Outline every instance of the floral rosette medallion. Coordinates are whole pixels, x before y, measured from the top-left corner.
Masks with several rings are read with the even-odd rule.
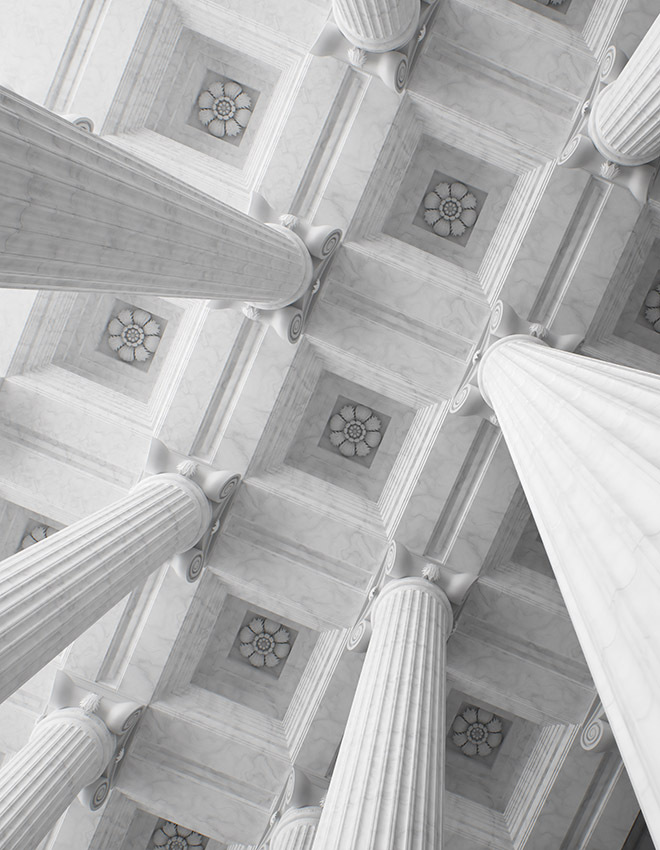
[[[164,848],[164,850],[188,850],[188,848],[196,848],[204,846],[204,837],[198,833],[170,822],[166,822],[155,830],[152,836],[152,844],[154,848]]]
[[[237,136],[245,129],[251,116],[252,102],[250,97],[238,83],[229,80],[224,82],[219,81],[211,83],[199,96],[197,103],[200,108],[198,115],[200,121],[212,135],[221,138],[227,136],[232,137]]]
[[[502,729],[503,725],[501,719],[492,713],[484,709],[473,706],[467,706],[457,715],[452,724],[451,735],[453,743],[468,757],[485,757],[491,754],[501,743],[503,739]]]
[[[239,634],[240,645],[239,649],[242,656],[247,659],[252,666],[273,668],[277,666],[289,655],[291,649],[290,632],[279,623],[263,617],[255,617],[245,626],[241,630]]]
[[[660,333],[660,284],[657,285],[646,295],[644,315],[647,321],[652,325],[654,330]]]
[[[337,413],[332,416],[329,423],[330,429],[330,442],[343,455],[347,457],[365,457],[380,444],[382,437],[381,431],[382,425],[381,420],[373,414],[372,410],[365,406],[359,405],[346,405]]]
[[[437,235],[448,237],[461,237],[467,229],[473,226],[477,218],[477,200],[464,184],[457,182],[449,183],[441,182],[424,199],[424,219]]]
[[[156,350],[160,342],[161,330],[160,326],[147,311],[139,309],[123,309],[109,323],[107,329],[109,335],[108,340],[109,347],[115,352],[120,359],[126,362],[146,362]]]

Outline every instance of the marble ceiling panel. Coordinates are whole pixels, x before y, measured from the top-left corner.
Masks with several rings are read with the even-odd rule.
[[[285,464],[349,490],[374,502],[379,498],[414,418],[414,411],[402,404],[325,370],[320,376],[300,423],[292,439],[284,459]]]
[[[208,642],[192,676],[192,684],[211,691],[240,704],[246,705],[261,713],[283,719],[319,634],[277,614],[265,610],[229,595],[225,599]]]
[[[384,233],[477,274],[506,206],[516,181],[516,176],[431,137],[423,135],[413,155],[384,225]],[[439,208],[433,216],[436,202]],[[434,224],[430,224],[430,218],[436,219]]]
[[[625,365],[652,372],[660,370],[660,356],[659,333],[654,329],[655,311],[654,291],[660,279],[660,216],[655,205],[650,205],[644,209],[637,219],[621,254],[610,278],[604,295],[587,332],[584,350],[597,356],[615,359]]]
[[[51,362],[89,380],[146,403],[163,369],[168,354],[171,350],[183,313],[182,308],[161,298],[146,299],[140,298],[138,303],[129,303],[109,295],[79,294],[69,315]]]
[[[515,21],[489,7],[478,8],[453,0],[441,6],[411,82],[411,89],[433,102],[456,111],[489,127],[525,142],[552,157],[557,154],[568,135],[573,120],[596,70],[596,63],[585,48],[569,36],[559,49],[556,33],[545,33],[543,27],[534,28],[527,20]],[[576,87],[576,81],[582,81],[582,88]],[[442,80],[442,85],[436,85],[435,80]]]
[[[539,727],[533,723],[469,695],[453,687],[448,693],[447,700],[446,786],[448,791],[499,812],[504,812],[539,736]],[[467,755],[476,747],[469,747],[473,737],[482,738],[481,748],[490,752]]]
[[[215,159],[223,161],[239,169],[244,166],[265,115],[281,71],[237,50],[226,44],[219,44],[184,27],[144,126]],[[223,83],[222,93],[217,87],[217,95],[207,99],[214,114],[207,123],[199,99],[210,87],[218,83]]]

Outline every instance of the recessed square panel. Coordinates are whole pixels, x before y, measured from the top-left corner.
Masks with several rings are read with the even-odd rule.
[[[529,757],[539,737],[540,729],[536,724],[505,711],[479,698],[451,688],[447,698],[446,790],[498,811],[504,811]],[[483,754],[477,752],[477,747],[482,748]]]
[[[227,595],[191,679],[192,684],[269,716],[283,719],[318,638],[317,632],[282,617],[276,613],[255,606],[237,597]]]
[[[160,344],[167,322],[161,317],[123,301],[115,300],[110,312],[107,324],[104,328],[98,346],[98,350],[113,359],[144,371],[148,371]]]
[[[262,122],[281,72],[276,68],[238,51],[229,45],[214,41],[188,29],[184,29],[178,41],[145,124],[147,128],[180,143],[237,168],[244,167]],[[211,87],[218,94],[211,99],[205,97],[202,102],[218,109],[218,119],[222,124],[214,124],[211,132],[201,123],[199,97]],[[238,125],[243,125],[240,130],[232,123],[240,110],[246,110],[247,97],[250,101],[249,114],[242,111]],[[224,93],[224,86],[229,83],[241,87],[240,93],[230,84],[230,94]],[[222,83],[223,95],[216,85]],[[215,135],[223,130],[224,136]]]
[[[284,458],[284,464],[347,490],[375,503],[380,496],[415,416],[415,410],[325,369],[320,376]],[[357,411],[354,418],[348,411],[341,417],[341,409],[350,407]],[[367,423],[373,417],[378,420],[378,428],[374,421]],[[344,418],[344,426],[336,417]],[[343,453],[340,448],[348,442]],[[344,438],[350,433],[350,440]]]
[[[614,335],[659,355],[660,352],[660,239],[656,239],[653,244],[639,274],[626,304],[614,328]]]
[[[187,124],[224,142],[238,147],[245,137],[245,131],[251,119],[260,93],[252,87],[209,70],[206,75],[199,94],[193,104]]]
[[[450,239],[454,245],[465,246],[474,231],[474,227],[486,200],[488,194],[474,186],[465,183],[440,171],[436,171],[429,182],[414,219],[414,224],[425,231],[431,231],[441,238]]]
[[[422,135],[383,225],[383,233],[471,272],[477,273],[498,225],[517,180],[517,176],[428,135]],[[430,209],[438,210],[437,216],[430,215],[424,220],[426,210],[425,199]],[[431,217],[438,226],[434,229],[428,222]],[[437,191],[437,200],[428,196]],[[452,222],[460,223],[452,228]]]
[[[371,467],[383,437],[391,419],[383,413],[344,396],[338,396],[318,445],[330,452],[347,458],[367,468]]]
[[[157,384],[173,346],[184,310],[172,301],[156,297],[142,298],[131,303],[98,293],[78,293],[72,305],[52,358],[52,364],[144,403],[148,403],[152,392]],[[141,328],[145,330],[146,320],[143,315],[151,316],[160,327],[160,336],[157,348],[145,362],[123,362],[108,345],[110,323],[120,310],[139,309],[138,322],[145,320]],[[135,344],[140,334],[136,327],[131,338]],[[126,324],[120,323],[124,329],[135,323],[126,317]],[[126,406],[125,415],[130,416],[132,411]],[[113,326],[113,330],[119,330],[119,325]]]

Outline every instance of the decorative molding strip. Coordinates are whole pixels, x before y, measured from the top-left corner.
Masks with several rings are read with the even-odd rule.
[[[500,813],[452,792],[445,791],[444,830],[464,837],[478,845],[486,846],[491,850],[513,850],[513,846],[504,816]]]
[[[162,80],[165,69],[170,61],[183,27],[181,14],[175,3],[170,0],[152,0],[135,43],[133,50],[127,62],[101,130],[101,135],[116,134],[138,129],[144,125]]]
[[[502,440],[501,432],[489,423],[483,422],[479,427],[473,441],[457,476],[456,481],[437,521],[424,551],[439,562],[446,562],[458,538],[494,456]]]
[[[420,319],[405,314],[399,309],[377,301],[361,294],[347,285],[341,284],[334,278],[323,299],[324,303],[331,304],[354,314],[360,315],[390,331],[410,337],[422,344],[439,351],[448,357],[462,363],[467,363],[473,354],[474,344],[471,339],[427,323]]]
[[[347,69],[333,103],[309,160],[290,206],[291,213],[312,221],[315,217],[353,124],[362,104],[367,88],[367,82],[363,75]]]
[[[554,725],[544,727],[504,812],[504,818],[510,832],[515,850],[522,850],[526,843],[549,794],[578,733],[579,727],[572,725]]]
[[[274,531],[264,529],[260,523],[251,521],[240,514],[232,513],[223,530],[223,537],[233,537],[303,568],[308,569],[314,573],[321,573],[329,576],[336,582],[351,588],[364,589],[372,573],[368,568],[363,570],[343,560],[327,556],[324,552],[315,550],[278,534]],[[252,486],[250,481],[247,486]]]
[[[535,299],[529,315],[546,324],[551,324],[555,319],[565,295],[573,280],[607,203],[613,189],[612,185],[590,176],[562,239]]]
[[[283,720],[283,725],[293,761],[296,759],[306,740],[319,708],[346,647],[349,634],[349,629],[340,629],[322,633],[317,641]]]
[[[68,112],[74,99],[110,7],[112,0],[83,0],[82,4],[50,87],[44,102],[45,107],[55,112],[64,113]]]

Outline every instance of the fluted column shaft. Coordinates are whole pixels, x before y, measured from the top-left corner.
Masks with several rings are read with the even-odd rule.
[[[318,806],[306,806],[298,808],[291,808],[286,811],[273,831],[268,846],[268,850],[312,850],[322,809]]]
[[[479,385],[485,399],[494,409],[545,546],[585,656],[654,842],[660,847],[660,738],[657,733],[660,686],[660,451],[660,376],[552,349],[530,337],[513,336],[502,340],[485,352],[479,370]]]
[[[268,309],[286,306],[303,293],[311,280],[311,258],[300,237],[285,228],[266,225],[194,189],[28,101],[0,87],[0,285],[15,288],[67,289],[84,291],[208,298],[232,303],[246,301]]]
[[[4,850],[23,850],[27,847],[36,847],[81,790],[100,776],[113,755],[115,738],[100,718],[79,708],[69,708],[53,712],[37,723],[27,744],[0,769],[0,847]]]
[[[403,578],[386,585],[377,599],[372,614],[373,631],[319,825],[315,846],[316,850],[439,850],[441,844],[444,773],[445,646],[452,619],[451,608],[442,590],[423,578]]]
[[[609,160],[624,165],[638,165],[647,163],[660,156],[660,15],[649,30],[616,80],[604,88],[596,98],[589,121],[589,133],[599,151]]]
[[[416,28],[420,12],[420,0],[333,0],[333,15],[339,28],[349,41],[358,47],[374,52],[383,52],[400,47],[412,38]]]
[[[0,701],[5,699],[174,554],[187,550],[198,541],[211,521],[211,510],[205,495],[198,485],[178,474],[162,474],[145,479],[121,500],[71,525],[52,536],[0,562]]]

